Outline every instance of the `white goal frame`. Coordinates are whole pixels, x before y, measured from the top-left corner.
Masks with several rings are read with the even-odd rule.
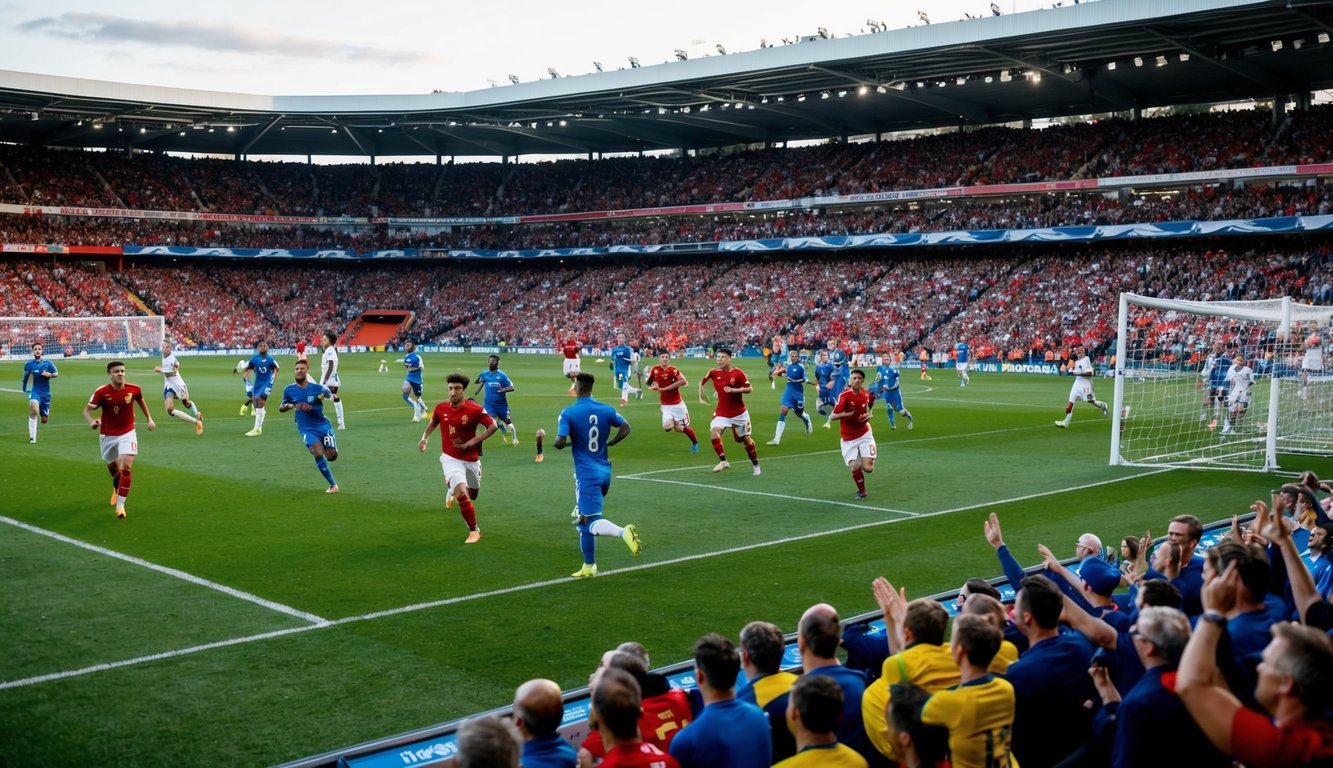
[[[165,336],[165,317],[160,315],[137,316],[67,317],[0,317],[0,359],[25,359],[30,357],[33,343],[43,343],[45,356],[51,360],[87,358],[91,359],[140,358],[160,354],[160,348]]]
[[[1289,394],[1299,379],[1287,361],[1300,346],[1304,337],[1293,338],[1293,323],[1297,324],[1297,335],[1315,326],[1321,331],[1321,344],[1328,344],[1324,334],[1333,316],[1333,307],[1298,304],[1287,298],[1263,301],[1179,301],[1124,293],[1120,296],[1114,371],[1115,383],[1109,464],[1126,466],[1206,468],[1273,472],[1278,469],[1278,447],[1282,447],[1283,453],[1314,453],[1328,455],[1328,437],[1322,447],[1305,441],[1310,434],[1292,427],[1293,419],[1284,420],[1280,411],[1284,381]],[[1130,378],[1139,383],[1154,373],[1128,359],[1129,319],[1131,305],[1190,315],[1254,322],[1270,326],[1278,351],[1272,362],[1272,374],[1256,375],[1253,392],[1267,397],[1265,414],[1255,413],[1256,417],[1265,418],[1259,433],[1249,440],[1250,446],[1237,449],[1237,461],[1233,463],[1225,456],[1219,458],[1216,451],[1192,451],[1184,442],[1180,451],[1163,451],[1151,456],[1130,458],[1124,454],[1122,438],[1127,419],[1133,419],[1133,410],[1126,414],[1126,390]],[[1179,378],[1199,375],[1182,369],[1179,373],[1165,374]],[[1263,442],[1261,462],[1257,453],[1259,440]],[[1311,417],[1307,420],[1311,426],[1322,419]],[[1248,454],[1254,458],[1246,459],[1241,454]]]

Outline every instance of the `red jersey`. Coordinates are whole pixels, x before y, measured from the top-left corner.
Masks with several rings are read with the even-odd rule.
[[[834,408],[834,413],[849,413],[854,414],[839,421],[842,440],[853,440],[861,437],[870,431],[869,420],[862,421],[859,417],[867,413],[874,399],[874,395],[864,388],[857,392],[849,388],[842,392]]]
[[[723,387],[731,387],[735,388],[749,386],[748,379],[743,371],[737,368],[733,368],[729,371],[724,371],[718,367],[709,371],[704,377],[704,381],[712,380],[717,394],[717,403],[714,416],[730,418],[738,416],[745,412],[746,408],[741,393],[725,393]]]
[[[437,404],[432,414],[431,423],[439,426],[443,453],[453,458],[463,461],[476,461],[479,457],[479,445],[468,448],[460,448],[454,445],[454,440],[467,441],[476,437],[478,425],[490,426],[495,423],[491,416],[485,412],[482,406],[470,400],[466,400],[456,408],[447,401]]]
[[[666,752],[673,737],[691,721],[692,712],[687,695],[682,690],[673,689],[664,693],[643,699],[641,703],[643,713],[639,721],[640,733],[644,743],[658,747],[662,752]],[[605,757],[605,749],[600,732],[593,729],[580,745],[595,757]]]
[[[89,405],[101,409],[100,426],[100,434],[110,436],[123,435],[135,430],[134,402],[143,403],[142,390],[136,385],[126,383],[119,389],[115,389],[109,383],[100,387],[90,397]]]
[[[577,339],[571,338],[562,343],[561,347],[564,357],[568,359],[578,359],[581,347]]]
[[[661,391],[661,388],[668,386],[683,378],[680,372],[676,367],[669,365],[657,365],[652,368],[649,374],[649,380],[659,388],[660,404],[665,405],[674,405],[683,403],[679,388],[668,391]]]
[[[679,768],[678,762],[652,744],[640,743],[618,745],[609,752],[601,764],[601,768]]]

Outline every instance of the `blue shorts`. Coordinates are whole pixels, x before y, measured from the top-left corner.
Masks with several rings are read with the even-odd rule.
[[[893,389],[891,390],[883,390],[880,394],[880,399],[897,411],[904,410],[900,389]]]
[[[323,426],[310,428],[301,431],[301,435],[304,443],[307,448],[317,443],[321,443],[327,449],[337,450],[336,437],[327,421]]]
[[[272,396],[272,382],[266,382],[261,384],[257,383],[253,386],[251,394],[254,399],[262,398],[266,399]]]
[[[576,476],[576,507],[581,515],[589,517],[601,516],[603,506],[603,499],[609,491],[611,479],[609,466],[603,476]]]
[[[630,370],[627,368],[623,370],[619,369],[614,369],[614,373],[615,387],[619,389],[629,382]]]
[[[784,406],[799,411],[804,409],[804,399],[785,389],[780,402],[780,406]]]
[[[836,383],[831,389],[821,385],[819,389],[819,403],[824,404],[835,405],[842,390]]]
[[[39,405],[39,413],[44,416],[49,415],[51,396],[49,392],[44,393],[40,393],[30,389],[28,396],[29,401],[37,401]]]
[[[484,404],[484,410],[496,420],[508,423],[511,421],[510,416],[510,407],[506,404],[489,404]]]
[[[415,382],[410,380],[405,379],[404,384],[409,387],[410,391],[415,395],[419,397],[421,396],[423,389],[422,382],[418,381]]]

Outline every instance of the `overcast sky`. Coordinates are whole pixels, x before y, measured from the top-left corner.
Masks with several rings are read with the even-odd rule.
[[[756,50],[762,38],[777,44],[781,38],[812,34],[822,25],[837,37],[866,30],[868,18],[899,28],[919,24],[917,10],[925,11],[934,24],[990,13],[990,0],[841,0],[826,4],[804,0],[672,0],[657,3],[603,0],[456,2],[308,0],[229,0],[225,2],[46,0],[40,3],[0,0],[0,69],[174,87],[266,94],[377,94],[475,90],[506,82],[510,73],[525,81],[547,77],[548,66],[565,75],[588,74],[598,60],[609,70],[626,66],[631,55],[646,65],[667,61],[678,47],[697,57],[722,45],[729,51]],[[996,0],[1005,14],[1050,7],[1056,0]]]

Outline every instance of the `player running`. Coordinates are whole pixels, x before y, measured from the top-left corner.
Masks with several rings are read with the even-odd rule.
[[[323,333],[324,348],[321,359],[321,377],[319,383],[329,389],[332,393],[338,430],[345,430],[344,407],[339,394],[340,380],[338,371],[339,365],[339,355],[336,348],[336,335],[333,331],[329,330]]]
[[[29,433],[29,443],[36,443],[38,422],[45,424],[48,420],[51,400],[50,381],[59,375],[57,368],[50,360],[43,359],[43,345],[39,342],[33,344],[31,351],[34,358],[24,363],[21,385],[22,392],[28,396],[29,404],[28,429]],[[28,385],[31,377],[31,387]]]
[[[155,430],[155,423],[142,396],[142,391],[138,386],[125,382],[125,364],[119,360],[107,363],[107,372],[110,382],[94,391],[82,414],[86,423],[100,434],[100,449],[113,483],[113,492],[110,503],[114,507],[117,519],[126,519],[125,506],[131,485],[131,470],[138,451],[134,409],[136,402],[146,418],[149,431]],[[93,410],[101,410],[101,417],[96,419],[92,417]]]
[[[625,333],[618,333],[616,339],[616,344],[610,351],[611,362],[614,375],[614,386],[620,393],[620,405],[625,406],[631,393],[640,400],[643,394],[642,390],[631,385],[629,381],[632,370],[636,361],[636,353],[626,342]]]
[[[483,402],[485,411],[503,425],[500,429],[502,442],[506,440],[506,428],[512,436],[512,443],[515,447],[519,444],[517,428],[513,423],[507,398],[507,393],[514,391],[515,387],[505,372],[499,370],[500,357],[493,354],[488,357],[487,370],[480,373],[477,378],[477,387],[472,394],[476,395],[484,387],[485,391]]]
[[[470,530],[465,544],[478,543],[481,538],[473,502],[479,495],[482,470],[480,459],[480,444],[497,431],[497,423],[479,404],[466,398],[466,389],[470,381],[464,374],[452,373],[447,376],[448,400],[435,405],[427,427],[418,444],[419,450],[424,454],[429,436],[438,426],[441,430],[442,453],[440,460],[450,497],[459,504],[460,514]],[[479,426],[484,427],[482,434],[476,433]]]
[[[427,413],[428,409],[422,396],[423,388],[423,370],[424,364],[419,354],[416,353],[416,345],[414,341],[409,340],[404,343],[405,355],[403,359],[403,363],[405,370],[405,378],[402,385],[402,398],[413,410],[412,422],[417,423]]]
[[[1244,355],[1237,353],[1225,378],[1231,387],[1227,397],[1227,418],[1221,433],[1224,435],[1240,431],[1240,422],[1251,403],[1251,390],[1255,380],[1254,372],[1246,363]]]
[[[255,354],[246,365],[246,372],[253,371],[252,393],[254,405],[252,409],[255,417],[254,427],[244,435],[251,437],[262,435],[262,429],[266,414],[265,405],[272,392],[275,377],[279,367],[277,361],[268,354],[269,348],[267,341],[261,340],[257,345]]]
[[[971,351],[967,341],[960,341],[955,344],[955,366],[960,382],[960,387],[966,387],[970,382],[970,378],[969,374]]]
[[[732,351],[726,348],[719,348],[716,352],[717,367],[709,371],[700,382],[698,395],[701,403],[708,404],[705,394],[704,385],[711,381],[717,394],[717,403],[710,427],[710,438],[714,449],[720,461],[713,469],[714,473],[731,469],[725,454],[721,437],[723,430],[730,428],[736,441],[742,443],[753,466],[753,475],[760,475],[761,471],[754,440],[751,435],[752,425],[742,397],[753,390],[745,372],[732,367]]]
[[[682,372],[670,364],[670,353],[664,350],[659,356],[659,364],[653,367],[649,373],[648,389],[657,391],[659,395],[663,429],[668,432],[675,431],[683,433],[691,442],[691,453],[698,453],[699,447],[697,435],[690,425],[690,415],[679,391],[688,383]]]
[[[888,405],[887,414],[891,430],[896,430],[895,413],[904,416],[907,420],[907,429],[911,430],[914,426],[912,414],[903,405],[900,383],[900,371],[898,366],[893,365],[893,356],[891,352],[886,352],[881,355],[880,363],[877,367],[875,379],[871,388],[873,394]]]
[[[850,364],[847,352],[839,346],[836,339],[830,339],[827,344],[829,363],[833,366],[829,383],[828,400],[830,404],[836,403],[841,393],[848,385],[850,373]],[[831,429],[831,418],[826,421],[822,428]]]
[[[1232,363],[1231,357],[1226,354],[1223,342],[1217,341],[1206,360],[1200,376],[1205,388],[1205,393],[1201,421],[1207,421],[1209,431],[1215,430],[1226,399],[1228,384],[1228,373]]]
[[[333,393],[329,388],[308,378],[309,364],[307,360],[298,360],[294,367],[294,383],[284,387],[279,412],[295,410],[294,423],[318,469],[328,483],[326,494],[337,494],[339,489],[327,462],[336,461],[338,454],[336,439],[332,426],[323,413],[323,400],[333,398]]]
[[[766,443],[773,446],[779,445],[785,429],[785,419],[789,411],[794,411],[804,424],[806,434],[811,435],[813,427],[811,418],[804,410],[804,386],[818,386],[813,382],[806,381],[805,368],[800,362],[800,350],[791,350],[785,372],[779,368],[771,375],[781,375],[786,377],[786,385],[780,401],[779,415],[774,438]]]
[[[562,353],[563,357],[562,369],[564,377],[570,380],[570,387],[568,391],[570,395],[576,394],[575,379],[581,369],[580,354],[582,346],[572,334],[563,340],[559,338],[562,334],[557,334],[556,342]]]
[[[1071,388],[1064,419],[1054,421],[1055,425],[1060,428],[1068,427],[1072,419],[1072,412],[1076,401],[1083,400],[1097,407],[1101,412],[1103,416],[1107,415],[1108,408],[1105,402],[1097,400],[1093,391],[1092,381],[1094,374],[1094,370],[1086,349],[1083,345],[1077,345],[1074,349],[1075,364],[1070,373],[1076,378]]]
[[[164,340],[161,347],[162,359],[161,365],[154,367],[153,371],[164,375],[164,386],[163,397],[167,415],[193,424],[196,435],[202,435],[204,428],[201,413],[189,396],[187,387],[180,373],[180,362],[174,354],[172,343]],[[193,416],[175,408],[177,397],[185,407],[189,408]]]
[[[851,370],[849,377],[849,388],[841,394],[832,414],[833,420],[840,420],[840,445],[843,458],[850,471],[858,491],[854,498],[858,500],[867,498],[864,475],[873,472],[877,449],[871,426],[872,409],[875,396],[863,387],[865,375],[860,368]]]
[[[583,558],[582,568],[570,575],[575,578],[596,577],[595,536],[609,536],[621,538],[635,557],[639,555],[642,546],[636,527],[632,524],[621,527],[602,517],[603,500],[609,491],[612,477],[608,448],[624,439],[631,431],[630,425],[614,408],[591,398],[596,378],[590,373],[579,373],[575,375],[576,402],[560,412],[555,446],[558,451],[569,445],[575,468],[576,505],[574,510]]]

